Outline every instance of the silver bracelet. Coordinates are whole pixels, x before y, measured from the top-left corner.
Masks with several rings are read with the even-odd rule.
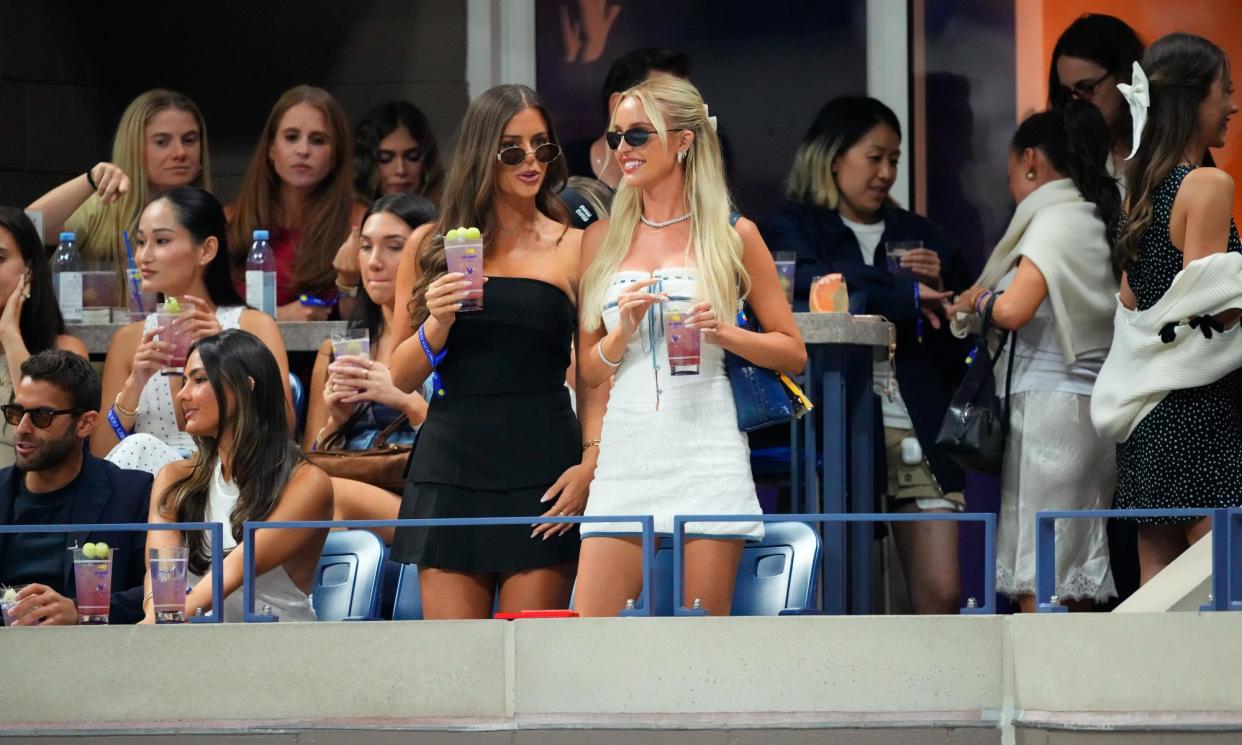
[[[624,352],[621,360],[614,362],[610,360],[606,357],[602,348],[602,340],[596,344],[597,353],[603,363],[612,368],[616,368],[620,367],[624,359]]]

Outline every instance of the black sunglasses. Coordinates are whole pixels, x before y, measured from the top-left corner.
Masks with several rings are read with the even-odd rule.
[[[606,141],[610,149],[617,150],[620,146],[622,139],[632,147],[641,147],[647,143],[652,135],[658,134],[653,130],[648,130],[636,127],[622,132],[609,131],[605,135]],[[683,131],[685,128],[671,128],[665,131],[671,132],[674,131]]]
[[[1061,86],[1071,98],[1088,101],[1092,100],[1095,94],[1096,90],[1104,80],[1113,73],[1107,72],[1097,79],[1080,81],[1072,86]]]
[[[536,147],[534,151],[528,151],[521,146],[513,145],[502,148],[497,154],[497,160],[508,166],[516,166],[521,164],[525,161],[528,154],[533,155],[536,161],[547,164],[555,160],[561,155],[561,147],[554,143],[545,143]]]
[[[79,408],[55,410],[46,407],[28,408],[15,404],[7,404],[0,407],[6,421],[9,425],[18,426],[25,415],[29,415],[32,423],[37,429],[48,429],[56,416],[67,414],[77,414],[87,411],[87,409]]]

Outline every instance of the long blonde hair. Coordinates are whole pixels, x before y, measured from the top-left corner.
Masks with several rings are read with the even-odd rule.
[[[496,191],[497,155],[506,125],[515,116],[528,108],[534,108],[544,119],[549,143],[560,144],[547,109],[536,92],[527,86],[515,84],[503,84],[487,90],[470,103],[457,132],[454,151],[441,198],[440,219],[418,248],[417,257],[419,272],[408,306],[412,326],[417,327],[426,319],[425,294],[430,284],[448,270],[443,244],[443,235],[450,229],[461,226],[475,226],[482,231],[485,255],[494,243],[498,226],[495,222],[493,207]],[[546,165],[545,177],[535,197],[536,207],[540,213],[569,227],[568,209],[556,194],[563,186],[567,177],[566,161],[562,155]]]
[[[235,272],[240,272],[245,263],[253,229],[301,228],[301,235],[295,252],[294,283],[300,291],[314,292],[331,287],[336,276],[332,263],[340,244],[348,234],[354,202],[352,187],[352,149],[348,120],[341,106],[326,90],[301,84],[286,91],[274,105],[250,159],[235,207],[229,238]],[[268,158],[269,145],[275,140],[281,119],[290,108],[303,102],[322,112],[332,145],[332,165],[330,171],[309,196],[300,225],[279,224],[277,212],[280,204],[280,180]]]
[[[693,254],[698,273],[698,296],[712,304],[722,322],[734,324],[737,302],[749,292],[749,279],[742,261],[742,240],[730,221],[732,204],[725,178],[720,142],[699,91],[689,82],[678,78],[662,77],[645,81],[624,92],[620,100],[635,98],[644,107],[662,145],[666,143],[670,127],[692,131],[694,135],[682,167],[686,198],[689,206],[691,230],[688,248]],[[604,295],[609,280],[629,252],[642,211],[642,191],[628,186],[623,180],[614,196],[609,224],[600,250],[582,278],[580,292],[580,316],[585,327],[593,331],[601,326]]]
[[[201,147],[200,172],[190,185],[211,191],[210,164],[207,131],[202,114],[193,101],[182,93],[165,89],[151,89],[137,96],[125,109],[115,133],[112,151],[112,162],[128,175],[131,181],[130,190],[110,206],[105,207],[100,229],[84,237],[81,248],[89,245],[105,247],[113,265],[121,270],[128,264],[122,237],[122,231],[134,231],[141,212],[157,195],[150,186],[145,159],[147,125],[156,114],[170,109],[183,111],[193,115],[199,129]]]

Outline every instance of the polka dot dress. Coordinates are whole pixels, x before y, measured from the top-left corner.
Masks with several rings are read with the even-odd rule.
[[[1212,508],[1242,505],[1242,370],[1236,370],[1218,381],[1202,387],[1172,391],[1138,425],[1129,439],[1118,446],[1116,507],[1122,509]],[[1172,205],[1181,183],[1194,166],[1176,165],[1155,192],[1152,221],[1142,241],[1138,263],[1127,275],[1141,311],[1149,308],[1159,301],[1182,268],[1183,255],[1171,243],[1169,228]],[[1236,226],[1231,224],[1228,251],[1242,251]],[[1136,523],[1165,524],[1184,521],[1155,518],[1136,518]]]

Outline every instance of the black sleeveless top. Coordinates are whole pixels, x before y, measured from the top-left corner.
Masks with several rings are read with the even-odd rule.
[[[409,478],[413,483],[432,483],[491,491],[550,485],[568,468],[580,462],[581,450],[579,423],[573,411],[565,381],[576,322],[575,306],[563,290],[547,282],[527,278],[490,276],[484,290],[484,310],[458,314],[445,345],[446,354],[438,369],[445,395],[432,400],[413,455]]]

